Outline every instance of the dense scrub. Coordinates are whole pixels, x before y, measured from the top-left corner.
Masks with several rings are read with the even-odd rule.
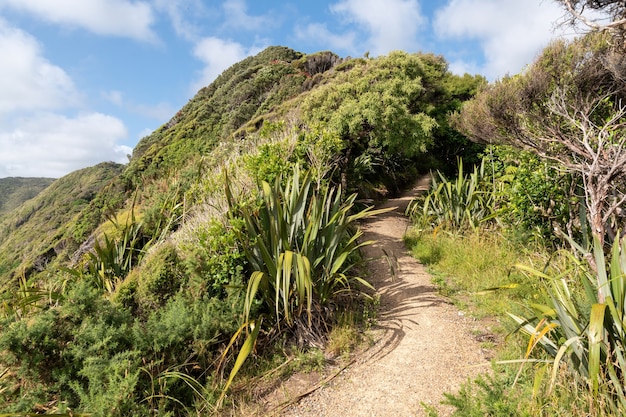
[[[461,170],[452,181],[439,172],[429,193],[412,205],[411,212],[418,230],[416,240],[427,244],[431,249],[418,252],[448,276],[441,279],[443,289],[449,292],[461,289],[482,297],[472,302],[486,314],[502,315],[501,303],[487,300],[492,292],[508,307],[509,330],[526,335],[517,354],[518,369],[511,381],[510,355],[497,364],[495,378],[480,378],[456,395],[449,396],[448,401],[458,408],[459,415],[623,415],[626,409],[624,342],[626,248],[623,235],[624,169],[625,144],[623,95],[625,86],[622,78],[623,54],[615,49],[609,33],[591,34],[570,42],[560,41],[550,45],[524,73],[497,82],[487,87],[464,106],[454,122],[474,140],[500,144],[486,149],[481,166],[466,176]],[[454,271],[443,260],[472,250],[463,248],[468,240],[481,242],[495,238],[514,243],[513,250],[526,258],[512,265],[496,284],[480,279],[485,288],[479,289],[455,276],[473,268],[473,262],[463,261]],[[497,250],[485,255],[495,264]],[[522,294],[532,294],[531,298],[519,300],[520,289]]]

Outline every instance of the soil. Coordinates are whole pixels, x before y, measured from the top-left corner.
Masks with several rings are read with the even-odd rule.
[[[470,318],[437,293],[425,268],[409,254],[402,239],[410,224],[404,214],[406,207],[415,194],[425,189],[427,182],[423,179],[400,198],[389,199],[383,207],[396,207],[393,211],[378,216],[363,225],[364,239],[377,241],[374,245],[366,248],[366,255],[372,259],[369,264],[369,276],[380,297],[380,308],[375,325],[371,332],[373,344],[341,368],[327,370],[326,380],[323,375],[300,374],[294,376],[266,399],[265,413],[290,417],[323,416],[334,417],[375,416],[379,417],[430,416],[435,409],[439,416],[450,416],[453,411],[453,407],[441,403],[445,393],[454,393],[469,379],[489,370],[489,352],[480,347],[481,336],[486,333],[484,325]],[[276,408],[276,403],[294,403],[285,408]]]

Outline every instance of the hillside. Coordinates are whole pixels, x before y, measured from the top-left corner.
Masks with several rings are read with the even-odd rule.
[[[28,200],[34,197],[51,184],[55,180],[48,178],[31,178],[9,177],[7,178],[0,178],[0,217],[6,213],[16,208]]]
[[[447,65],[441,57],[398,53],[378,59],[342,59],[330,51],[307,55],[283,47],[271,47],[234,65],[203,89],[165,124],[139,142],[127,167],[98,178],[86,200],[79,195],[74,201],[79,201],[67,212],[68,201],[46,197],[24,208],[2,227],[3,246],[0,253],[0,283],[17,271],[40,271],[34,263],[41,258],[52,260],[60,256],[64,263],[106,218],[106,214],[122,208],[133,194],[147,217],[145,233],[151,236],[162,233],[159,226],[168,222],[173,231],[179,222],[169,222],[203,201],[204,175],[243,147],[249,150],[262,142],[276,142],[276,137],[295,134],[301,149],[289,149],[291,145],[276,143],[261,145],[260,152],[271,156],[248,157],[248,173],[256,179],[272,179],[280,170],[311,153],[315,143],[321,146],[316,152],[323,154],[335,153],[344,160],[335,175],[341,171],[343,186],[366,197],[374,197],[397,191],[416,171],[453,165],[457,156],[475,154],[475,147],[447,126],[447,116],[485,80],[481,77],[455,77],[447,73]],[[24,244],[32,238],[13,227],[27,217],[32,230],[50,230],[49,236],[37,245]],[[48,224],[54,216],[42,214],[31,219],[29,213],[45,206],[48,213],[63,213],[64,219],[54,218],[55,227]],[[72,181],[85,173],[81,188],[91,181],[88,170],[71,174]],[[114,182],[100,193],[90,194],[94,190],[115,177]]]
[[[101,190],[122,172],[122,164],[104,163],[92,167],[76,171],[55,181],[35,197],[11,211],[6,213],[0,224],[0,276],[4,276],[3,282],[17,275],[23,274],[27,276],[34,272],[42,272],[57,255],[66,252],[67,242],[71,242],[76,228],[76,218],[84,209],[93,210],[94,200]]]
[[[147,415],[159,408],[159,415],[185,415],[190,409],[206,410],[208,397],[212,407],[235,360],[229,340],[238,348],[243,344],[236,336],[248,333],[243,317],[259,313],[264,343],[278,336],[301,347],[318,345],[337,318],[333,313],[350,305],[366,281],[351,276],[359,247],[353,233],[356,219],[369,216],[368,211],[355,215],[365,201],[396,195],[419,174],[435,167],[452,167],[457,156],[475,157],[478,150],[448,125],[448,117],[486,81],[481,76],[453,76],[442,56],[396,52],[377,58],[341,58],[329,51],[308,55],[283,47],[271,47],[232,66],[190,100],[171,120],[139,142],[128,165],[104,164],[74,172],[58,180],[32,200],[9,213],[0,226],[0,303],[0,364],[11,369],[7,391],[0,386],[0,408],[7,411],[63,412],[66,407],[99,415]],[[309,290],[282,290],[286,312],[245,291],[253,276],[264,277],[255,270],[276,262],[283,268],[286,257],[296,256],[290,269],[299,279],[330,280]],[[319,314],[317,330],[299,328],[306,322],[299,294],[310,297],[307,305]],[[202,402],[194,393],[199,393],[191,379],[210,391]],[[297,253],[305,243],[285,239],[309,239],[309,254]],[[295,305],[300,316],[293,322],[287,310]],[[286,231],[264,230],[273,220]],[[269,295],[269,282],[258,286],[259,292]],[[173,374],[186,376],[170,381]],[[263,261],[253,258],[263,252]]]

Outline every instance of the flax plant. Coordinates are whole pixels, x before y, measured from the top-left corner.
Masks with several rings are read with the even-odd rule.
[[[328,306],[341,294],[351,295],[359,291],[359,287],[372,288],[366,280],[351,273],[357,259],[359,248],[374,242],[359,240],[363,233],[357,228],[357,221],[387,211],[368,208],[355,212],[356,193],[343,200],[340,187],[329,187],[321,189],[316,187],[309,172],[302,173],[297,166],[283,186],[280,177],[272,187],[266,181],[261,184],[259,204],[246,205],[236,202],[226,178],[226,190],[231,216],[243,219],[246,228],[239,230],[239,240],[250,266],[251,273],[247,286],[244,307],[245,322],[232,340],[229,349],[244,332],[248,335],[239,353],[225,389],[229,386],[234,376],[252,350],[263,320],[277,331],[290,330],[302,344],[318,344],[327,318]]]
[[[595,237],[592,251],[589,255],[595,259],[596,271],[590,267],[591,262],[582,261],[572,254],[568,255],[576,267],[557,276],[552,276],[525,266],[519,268],[541,279],[545,283],[551,302],[546,305],[532,305],[535,316],[524,318],[510,314],[519,324],[521,330],[530,335],[529,346],[526,355],[527,359],[535,346],[541,346],[553,358],[550,390],[554,385],[560,365],[564,364],[588,389],[592,400],[591,409],[607,408],[603,411],[611,415],[624,415],[626,411],[626,274],[626,239],[616,240],[613,244],[609,259],[605,258],[601,243]],[[571,275],[580,279],[584,291],[580,297],[574,296],[575,292],[571,287]]]
[[[464,172],[463,163],[459,159],[458,168],[458,174],[456,180],[449,180],[440,171],[432,175],[432,184],[428,194],[415,200],[409,205],[407,212],[415,223],[431,227],[442,227],[447,229],[458,230],[470,229],[475,230],[483,223],[495,217],[495,193],[492,184],[485,181],[485,165],[483,160],[480,166],[475,166],[472,172],[467,176]]]

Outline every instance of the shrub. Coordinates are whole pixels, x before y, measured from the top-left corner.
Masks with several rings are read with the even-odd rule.
[[[350,274],[360,247],[372,242],[357,242],[362,233],[355,227],[358,220],[375,215],[386,210],[372,210],[368,208],[353,214],[356,193],[343,200],[339,188],[315,189],[309,172],[301,174],[297,165],[285,186],[278,178],[273,187],[264,181],[260,192],[258,205],[245,205],[236,203],[226,178],[226,191],[232,218],[243,219],[245,226],[238,236],[241,245],[247,258],[251,272],[247,285],[244,307],[245,322],[231,341],[231,346],[244,330],[249,333],[240,350],[226,385],[225,391],[252,350],[261,329],[263,318],[269,324],[272,332],[290,330],[299,344],[320,345],[331,308],[326,308],[341,295],[351,296],[358,290],[358,286],[371,287],[364,279]]]
[[[459,160],[458,167],[458,175],[455,181],[449,180],[440,172],[432,176],[432,184],[428,194],[413,201],[407,210],[414,222],[426,227],[459,230],[469,229],[476,230],[479,225],[495,218],[496,212],[495,206],[496,200],[493,185],[486,181],[484,162],[479,166],[475,166],[471,174],[466,176],[463,170],[463,164]]]
[[[195,229],[192,241],[182,243],[183,262],[190,280],[187,290],[191,292],[196,297],[203,295],[222,298],[226,296],[228,286],[239,285],[242,281],[243,271],[246,264],[245,256],[240,247],[235,230],[244,226],[239,224],[233,219],[228,227],[216,219],[212,219]]]
[[[184,271],[176,249],[172,243],[167,242],[160,245],[146,257],[142,265],[134,270],[133,274],[136,274],[138,304],[149,310],[160,307],[171,297],[180,290],[185,283]]]

